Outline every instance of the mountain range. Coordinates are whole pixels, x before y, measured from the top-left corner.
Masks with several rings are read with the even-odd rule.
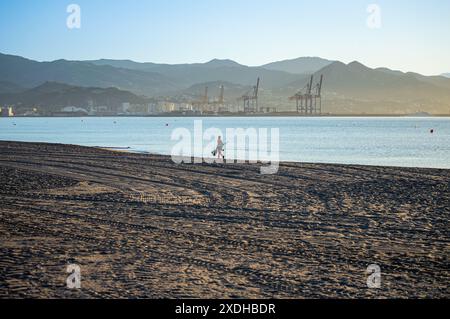
[[[408,114],[420,111],[436,114],[450,114],[450,78],[443,76],[426,76],[410,72],[406,73],[385,68],[372,69],[356,61],[348,64],[314,57],[306,57],[290,60],[281,61],[255,67],[246,66],[230,60],[215,59],[206,63],[168,65],[170,64],[142,63],[126,60],[107,60],[75,61],[59,60],[51,62],[39,62],[12,55],[0,54],[0,104],[30,103],[35,99],[42,100],[42,95],[34,95],[33,87],[40,93],[45,88],[58,86],[54,82],[70,86],[58,91],[60,96],[72,94],[71,99],[75,99],[73,93],[86,94],[83,88],[90,88],[91,93],[106,88],[105,94],[114,92],[126,100],[144,99],[143,95],[154,98],[195,100],[204,94],[204,87],[208,85],[211,99],[217,96],[221,85],[225,86],[225,99],[230,103],[237,103],[236,98],[250,90],[259,76],[261,80],[260,104],[264,106],[276,107],[281,111],[294,110],[295,104],[287,99],[304,87],[312,73],[316,80],[324,74],[323,99],[324,111],[328,113],[345,114]],[[65,102],[51,99],[52,106]]]
[[[187,87],[198,83],[218,81],[224,81],[242,85],[253,85],[258,77],[264,78],[266,87],[271,88],[282,86],[298,79],[298,75],[288,73],[281,70],[271,70],[260,67],[251,67],[242,65],[230,60],[223,60],[215,59],[205,63],[169,65],[167,64],[141,63],[125,60],[104,60],[86,61],[97,66],[112,66],[118,68],[127,68],[131,70],[145,72],[151,72],[160,74],[167,78],[177,82],[181,86]]]
[[[282,71],[295,74],[308,74],[313,73],[335,62],[317,57],[300,57],[300,58],[281,61],[271,63],[261,66],[264,68],[269,70]]]
[[[16,56],[0,54],[0,81],[11,83],[27,88],[31,88],[42,84],[49,81],[64,83],[77,86],[94,87],[115,87],[126,90],[149,94],[150,95],[157,94],[161,91],[179,89],[179,86],[166,77],[158,73],[141,71],[115,67],[107,65],[98,66],[90,63],[73,61],[61,60],[50,62],[39,62]]]
[[[96,105],[105,105],[119,107],[124,103],[143,104],[149,102],[149,98],[138,96],[130,92],[112,88],[81,87],[55,82],[46,82],[36,87],[17,93],[6,93],[0,94],[0,103],[8,105],[12,104],[16,105],[16,110],[23,112],[30,109],[35,108],[39,109],[41,113],[46,114],[60,111],[63,106],[72,106],[86,108],[90,100]]]
[[[6,81],[0,81],[0,94],[9,93],[17,93],[25,90],[25,88],[14,83]]]

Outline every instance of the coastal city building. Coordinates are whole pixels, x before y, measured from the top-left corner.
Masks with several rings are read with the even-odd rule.
[[[0,107],[0,111],[1,117],[10,117],[14,116],[14,114],[13,107],[9,106],[3,106],[5,107]]]

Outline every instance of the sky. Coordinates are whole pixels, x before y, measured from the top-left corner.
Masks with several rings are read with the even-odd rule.
[[[205,62],[215,58],[234,60],[242,64],[256,66],[276,61],[304,56],[316,56],[348,63],[356,60],[370,67],[382,67],[431,75],[450,72],[450,0],[332,0],[313,1],[293,0],[58,0],[0,0],[0,52],[21,56],[40,61],[50,61],[59,59],[80,60],[107,58],[171,64]],[[69,14],[66,8],[71,4],[77,4],[80,9],[80,28],[70,28],[66,25]],[[368,12],[368,6],[375,3],[377,10]]]

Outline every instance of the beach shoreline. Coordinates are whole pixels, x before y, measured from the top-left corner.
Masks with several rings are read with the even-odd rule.
[[[174,164],[168,156],[115,151],[71,145],[0,141],[0,235],[0,298],[339,298],[450,298],[448,265],[449,237],[450,170],[283,162],[276,175],[261,175],[257,164]],[[66,267],[71,264],[80,265],[82,289],[68,289]],[[380,265],[382,282],[378,289],[367,288],[367,266]]]

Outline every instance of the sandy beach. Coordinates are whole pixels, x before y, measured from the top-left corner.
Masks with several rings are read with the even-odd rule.
[[[281,163],[278,175],[260,175],[259,165],[241,164],[174,164],[169,157],[118,152],[77,146],[28,143],[0,142],[0,298],[341,298],[450,298],[450,253],[450,170],[376,167],[344,165]],[[67,267],[71,263],[81,267],[81,289],[66,288]],[[379,289],[368,289],[366,268],[372,264],[380,265],[382,282]]]

